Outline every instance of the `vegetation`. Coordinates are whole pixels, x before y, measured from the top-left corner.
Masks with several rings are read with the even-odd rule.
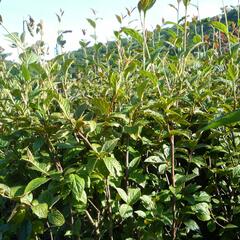
[[[21,34],[9,33],[8,37],[19,51],[19,63],[10,63],[3,59],[0,63],[0,239],[31,239],[114,239],[118,240],[185,239],[240,239],[240,160],[239,59],[239,11],[237,7],[237,22],[234,26],[228,19],[225,8],[225,21],[211,20],[208,27],[212,29],[207,38],[200,23],[200,28],[188,23],[187,18],[190,0],[176,1],[185,6],[185,16],[176,23],[164,23],[174,25],[173,29],[159,27],[153,32],[147,31],[145,23],[148,11],[154,4],[155,0],[139,0],[138,9],[141,15],[142,31],[123,26],[120,31],[115,31],[116,41],[105,45],[97,42],[96,37],[94,47],[88,48],[88,42],[81,41],[81,54],[62,54],[49,61],[44,61],[45,48],[41,39],[42,29],[41,22],[36,27],[32,18],[25,22],[27,30]],[[41,38],[30,48],[23,39],[27,31],[31,34],[37,33]],[[60,32],[57,43],[60,49],[64,46],[64,32]],[[95,33],[97,25],[96,19],[87,19]],[[123,17],[117,16],[118,21],[122,25]],[[62,10],[58,17],[61,21]]]

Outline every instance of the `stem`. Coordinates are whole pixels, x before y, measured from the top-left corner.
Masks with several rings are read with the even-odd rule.
[[[129,135],[127,139],[127,143],[126,158],[126,163],[125,161],[126,166],[124,167],[126,167],[125,174],[125,183],[126,191],[128,194],[128,188],[129,182],[128,184],[129,170],[129,149],[128,151],[129,143]]]
[[[238,19],[237,17],[238,21],[237,23],[238,25],[238,43],[240,43],[240,27],[239,23],[240,19],[240,0],[238,0],[237,15]]]
[[[185,9],[185,17],[184,32],[184,51],[186,51],[187,47],[187,12],[188,8],[186,4]]]
[[[47,225],[49,229],[50,239],[50,240],[54,240],[54,239],[53,235],[52,230],[48,221],[47,220]]]
[[[112,211],[111,202],[110,204],[111,198],[111,194],[108,180],[108,176],[106,179],[106,189],[105,189],[107,204],[108,213],[109,225],[109,239],[112,240],[113,240],[113,226]]]
[[[47,133],[47,137],[48,147],[49,154],[55,165],[56,170],[60,172],[63,172],[63,168],[60,161],[57,156],[57,152],[50,139]]]
[[[171,175],[172,187],[174,188],[176,187],[175,170],[175,142],[174,135],[170,135],[170,139],[171,153]],[[172,239],[175,240],[176,238],[177,233],[176,218],[176,197],[177,196],[173,195],[172,200],[172,212],[173,216],[172,229]],[[170,133],[170,128],[168,125],[168,130]]]
[[[86,215],[90,222],[93,226],[95,229],[96,239],[100,239],[100,233],[98,224],[96,223],[90,214],[86,209],[85,211]]]
[[[229,34],[228,20],[226,8],[224,2],[224,0],[222,0],[223,7],[224,11],[225,22],[227,29],[227,36],[229,48],[229,52],[231,53],[231,44]]]

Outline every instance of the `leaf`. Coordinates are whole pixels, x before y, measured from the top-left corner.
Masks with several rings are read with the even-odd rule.
[[[122,19],[121,16],[117,15],[115,15],[117,19],[117,21],[121,24],[122,23]]]
[[[234,178],[239,178],[240,176],[240,165],[237,166],[232,168],[233,179]]]
[[[68,59],[66,60],[65,61],[63,67],[63,68],[64,73],[65,77],[68,72],[71,66],[74,62],[74,60],[72,59]]]
[[[21,71],[22,69],[22,74],[25,80],[27,81],[31,80],[31,76],[29,71],[26,65],[27,64],[22,64]]]
[[[36,178],[30,181],[27,185],[25,189],[24,193],[29,193],[36,189],[50,180],[49,178],[43,177],[38,177],[40,178]]]
[[[34,170],[38,171],[48,176],[49,175],[48,171],[48,167],[44,164],[40,164],[40,163],[36,161],[32,153],[28,148],[27,151],[27,158],[25,158],[21,159],[28,162],[32,165],[33,165]]]
[[[33,63],[29,65],[29,66],[31,70],[36,72],[37,73],[41,75],[42,79],[48,78],[47,77],[47,73],[45,69],[38,63]]]
[[[95,29],[96,27],[96,22],[91,19],[87,18],[88,23]]]
[[[190,4],[191,0],[183,0],[183,3],[186,8],[189,4]]]
[[[34,214],[40,219],[42,219],[47,218],[48,214],[48,207],[47,203],[40,203],[35,206],[32,206],[31,208]]]
[[[147,160],[146,158],[144,162],[148,163],[157,164],[163,163],[163,160],[158,156],[151,156],[147,158]]]
[[[194,220],[190,219],[186,221],[184,221],[184,223],[185,225],[188,230],[190,230],[194,231],[199,230],[199,226],[198,225]]]
[[[207,193],[205,191],[201,191],[199,192],[195,194],[194,193],[194,198],[195,202],[206,202],[210,203],[211,201],[211,196]]]
[[[122,168],[120,164],[115,158],[111,157],[106,157],[104,158],[103,159],[104,163],[110,174],[111,175],[115,177],[116,176],[120,176],[121,174]]]
[[[147,89],[148,81],[149,80],[146,80],[142,82],[143,83],[138,84],[136,91],[137,89],[137,92],[138,97],[141,101],[143,99],[144,93]]]
[[[230,124],[235,123],[240,121],[240,109],[237,109],[239,110],[230,113],[216,120],[215,120],[203,128],[202,129],[202,130],[206,130],[215,128],[223,126]]]
[[[211,215],[209,209],[210,208],[208,204],[204,202],[205,203],[199,203],[193,206],[191,206],[191,209],[195,212],[197,217],[198,217],[199,220],[204,221],[209,221],[211,219]]]
[[[3,196],[9,196],[10,194],[10,189],[7,185],[3,184],[0,183],[0,195]]]
[[[123,189],[119,188],[116,188],[117,191],[122,200],[126,203],[128,202],[128,197],[126,193]]]
[[[134,211],[138,216],[142,218],[146,218],[146,213],[145,212],[141,210],[136,210],[138,211]]]
[[[181,174],[176,175],[177,180],[176,181],[176,186],[179,186],[193,179],[199,175],[192,173],[194,174],[183,175],[179,175]]]
[[[52,209],[48,215],[48,218],[49,222],[55,226],[59,227],[63,225],[64,225],[65,221],[65,219],[61,212],[56,209]]]
[[[212,21],[211,24],[213,27],[226,34],[228,34],[228,30],[226,25],[218,21]]]
[[[133,213],[133,211],[132,207],[127,204],[122,204],[119,208],[119,212],[121,217],[124,219],[131,217]]]
[[[70,104],[69,100],[63,97],[59,94],[54,94],[56,95],[56,99],[58,103],[66,118],[69,118],[70,114]]]
[[[223,227],[226,229],[234,229],[239,228],[239,226],[232,224],[227,224],[227,225]]]
[[[138,201],[140,199],[141,195],[141,190],[138,188],[128,188],[128,195],[127,204],[131,206],[132,205]]]
[[[143,45],[143,43],[144,41],[142,36],[135,30],[131,28],[129,28],[123,27],[122,30],[127,36],[129,36],[135,40],[141,45]]]
[[[118,138],[110,140],[109,140],[105,142],[101,150],[101,152],[107,152],[109,153],[113,151],[117,144],[119,140]]]
[[[68,178],[68,180],[69,186],[72,192],[74,197],[77,201],[81,201],[85,203],[86,201],[86,199],[84,193],[85,183],[84,179],[80,177],[76,174],[70,174]]]
[[[139,12],[143,11],[144,13],[145,15],[147,11],[152,8],[156,1],[157,0],[140,0],[138,4],[138,8]]]
[[[92,100],[92,104],[94,109],[97,113],[103,114],[101,115],[106,115],[110,113],[111,107],[110,103],[105,99],[103,98],[95,98]]]
[[[208,222],[207,225],[209,232],[214,232],[216,229],[216,223],[212,220]]]

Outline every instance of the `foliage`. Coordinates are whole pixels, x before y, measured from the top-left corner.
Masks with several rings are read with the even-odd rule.
[[[240,239],[240,206],[239,189],[240,169],[239,164],[240,142],[239,113],[239,44],[239,40],[231,28],[223,23],[212,22],[211,26],[216,31],[226,30],[228,46],[215,47],[210,38],[210,45],[196,32],[191,32],[179,23],[174,24],[176,28],[159,29],[150,34],[144,27],[142,32],[127,26],[115,32],[116,41],[106,45],[96,42],[92,48],[88,48],[88,42],[80,41],[83,57],[78,59],[72,54],[62,54],[49,61],[43,61],[41,52],[32,47],[25,47],[23,40],[16,34],[9,35],[14,45],[21,48],[20,62],[9,65],[5,60],[0,62],[0,234],[3,239],[142,239]],[[140,1],[150,5],[142,6],[145,15],[155,1]],[[195,35],[185,46],[184,38],[191,34]],[[88,19],[95,31],[96,21]],[[222,39],[216,39],[220,45]],[[185,1],[186,8],[190,1]]]

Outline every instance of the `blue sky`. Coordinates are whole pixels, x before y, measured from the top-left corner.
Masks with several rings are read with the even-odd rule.
[[[68,51],[79,48],[78,43],[80,39],[89,37],[83,36],[81,29],[87,29],[87,35],[92,34],[91,29],[85,18],[92,18],[93,15],[90,9],[92,8],[96,10],[98,17],[103,18],[98,21],[97,29],[97,33],[99,41],[111,40],[113,37],[113,30],[119,29],[119,25],[114,14],[126,14],[126,7],[130,9],[137,6],[138,0],[43,0],[39,1],[29,0],[2,0],[0,4],[0,14],[2,15],[4,26],[11,32],[21,32],[23,19],[27,19],[30,14],[35,20],[37,22],[41,19],[44,21],[45,35],[44,34],[45,41],[49,43],[50,49],[50,53],[52,56],[57,33],[58,30],[72,30],[72,34],[66,34],[67,43],[65,49]],[[176,4],[177,0],[157,0],[155,7],[149,11],[147,22],[150,30],[157,24],[161,24],[163,16],[166,20],[176,20],[176,15],[173,8],[169,7],[169,4]],[[192,0],[193,5],[199,3],[201,17],[213,16],[220,13],[220,8],[222,5],[222,0]],[[139,27],[138,13],[136,10],[135,13],[123,23],[126,25],[132,21],[131,26],[134,27]],[[10,50],[4,36],[5,32],[0,26],[0,45],[9,51]],[[64,10],[64,14],[61,25],[59,25],[55,13],[59,12],[60,8]],[[224,0],[225,5],[237,5],[239,0]],[[189,10],[189,16],[197,15],[196,8],[192,7]],[[34,42],[34,39],[29,38],[29,42]]]

